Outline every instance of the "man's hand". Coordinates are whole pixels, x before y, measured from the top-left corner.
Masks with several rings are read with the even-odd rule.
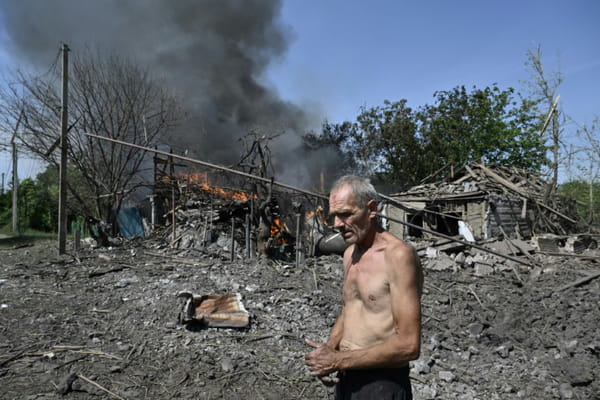
[[[305,363],[307,366],[311,375],[318,377],[325,385],[330,386],[338,382],[338,378],[329,375],[339,369],[336,366],[337,359],[336,356],[338,352],[333,350],[323,343],[313,341],[309,339],[305,339],[307,344],[315,348],[316,349],[309,353],[305,357]]]

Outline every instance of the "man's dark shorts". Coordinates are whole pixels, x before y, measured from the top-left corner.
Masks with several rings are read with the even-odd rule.
[[[401,368],[395,368],[364,370],[352,370],[340,371],[338,375],[340,382],[336,385],[335,396],[335,400],[413,400],[409,375],[409,366]]]

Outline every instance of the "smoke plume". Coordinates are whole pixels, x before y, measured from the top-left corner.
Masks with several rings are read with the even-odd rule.
[[[230,164],[239,160],[242,151],[239,139],[248,129],[256,129],[265,135],[285,132],[272,147],[274,162],[279,172],[277,179],[286,179],[291,183],[305,185],[315,181],[300,151],[300,134],[319,127],[316,118],[297,106],[280,98],[275,90],[264,83],[265,74],[270,63],[284,57],[292,33],[279,20],[280,0],[113,0],[91,1],[54,0],[50,1],[28,0],[2,0],[0,4],[0,17],[4,31],[0,37],[5,41],[4,47],[15,60],[45,70],[55,58],[61,43],[68,44],[73,53],[88,46],[104,49],[134,60],[165,80],[178,94],[187,112],[187,123],[169,138],[170,145],[179,150],[188,149],[188,155],[212,162]]]

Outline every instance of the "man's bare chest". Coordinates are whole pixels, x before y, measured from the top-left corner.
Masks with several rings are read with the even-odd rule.
[[[381,307],[386,307],[389,303],[390,290],[385,267],[381,261],[378,263],[368,263],[362,262],[351,264],[348,269],[343,288],[345,305],[360,303],[368,309],[376,312]]]

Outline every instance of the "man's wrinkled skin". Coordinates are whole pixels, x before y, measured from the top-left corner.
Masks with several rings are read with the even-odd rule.
[[[327,343],[320,343],[306,338],[306,343],[315,349],[305,356],[305,363],[311,375],[317,377],[326,385],[334,385],[338,380],[332,373],[343,370],[405,367],[410,360],[418,359],[420,352],[421,321],[420,302],[423,280],[421,268],[414,248],[382,229],[377,220],[377,200],[370,200],[365,204],[357,204],[351,185],[343,185],[334,189],[330,196],[330,212],[334,220],[334,226],[351,246],[344,252],[343,263],[344,267],[343,306],[341,314],[332,328]]]

